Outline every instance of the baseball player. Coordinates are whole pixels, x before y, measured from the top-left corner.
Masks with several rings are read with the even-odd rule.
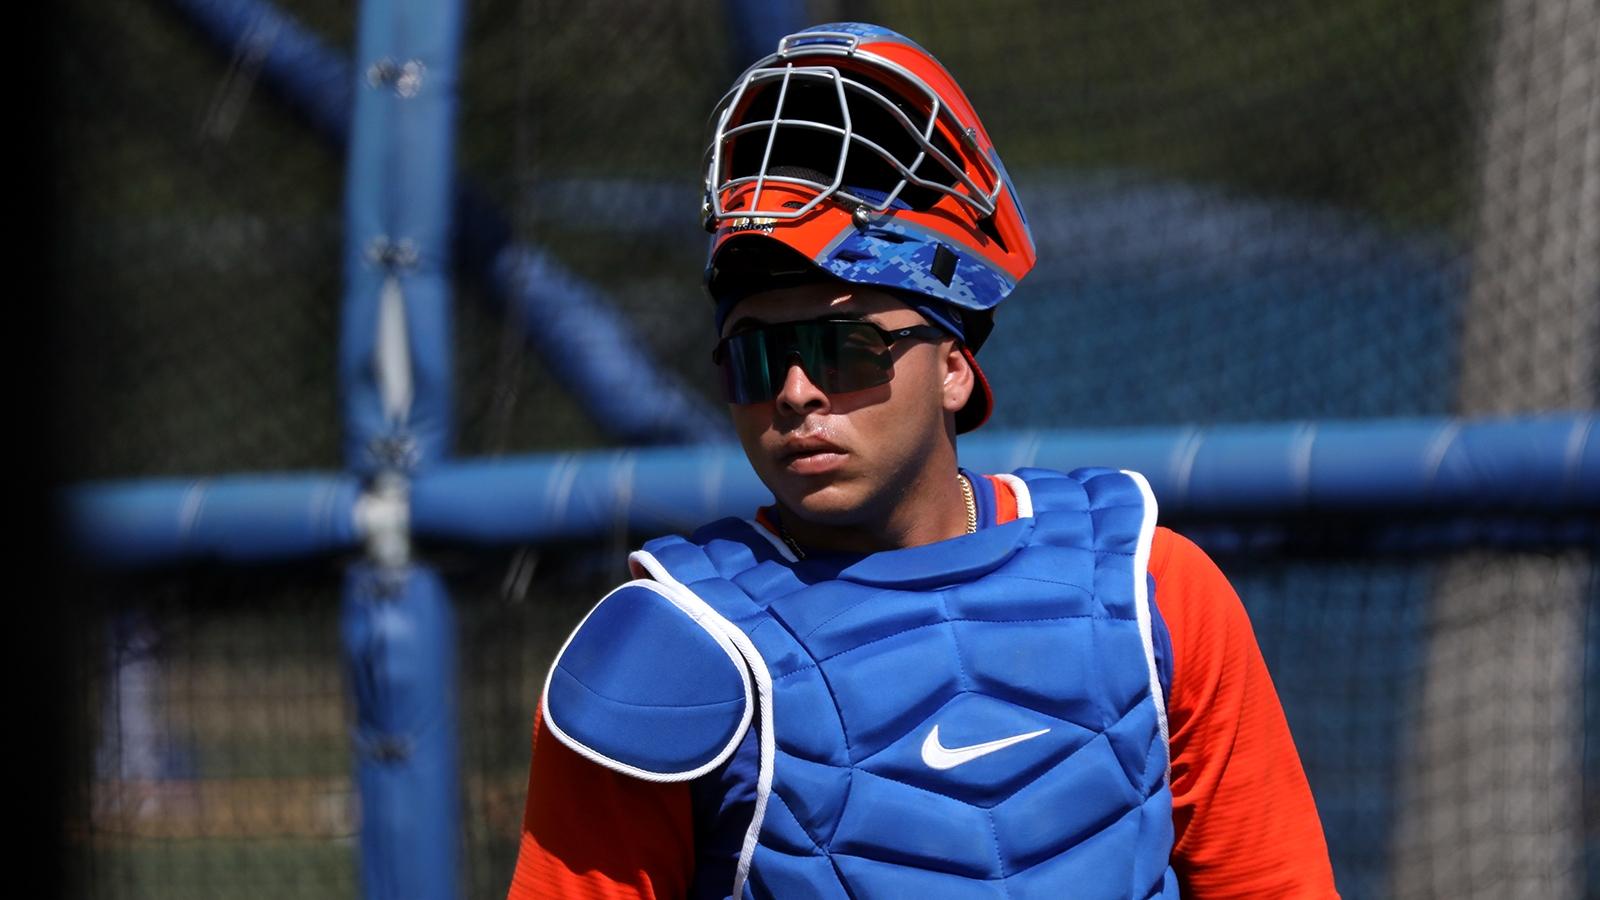
[[[953,77],[919,45],[882,27],[842,22],[791,35],[741,76],[716,108],[706,164],[705,224],[712,234],[706,279],[714,304],[715,360],[742,448],[775,501],[757,512],[650,542],[630,557],[633,579],[602,598],[559,651],[540,702],[521,848],[510,898],[964,898],[1337,897],[1320,822],[1273,687],[1240,602],[1215,565],[1188,540],[1156,525],[1156,500],[1139,474],[1109,469],[981,474],[959,466],[956,437],[984,423],[994,398],[975,357],[991,330],[994,311],[1036,261],[1029,226],[991,140]]]

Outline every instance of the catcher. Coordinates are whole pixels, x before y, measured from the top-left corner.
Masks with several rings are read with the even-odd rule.
[[[1141,475],[1109,469],[981,474],[959,466],[956,437],[986,420],[994,398],[975,357],[992,329],[994,311],[1035,263],[1033,238],[1008,176],[969,102],[948,72],[916,43],[881,27],[843,22],[792,35],[743,74],[716,108],[706,164],[705,224],[712,234],[707,272],[717,338],[713,353],[740,443],[775,502],[755,513],[650,542],[630,557],[633,579],[604,597],[567,641],[550,672],[536,725],[528,804],[511,898],[962,898],[1337,897],[1320,823],[1286,722],[1242,606],[1219,570],[1194,544],[1156,524],[1156,502]]]

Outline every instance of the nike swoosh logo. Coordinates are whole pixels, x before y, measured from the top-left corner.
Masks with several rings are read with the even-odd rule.
[[[1034,738],[1049,732],[1049,728],[957,748],[946,748],[939,740],[939,725],[935,724],[921,746],[921,758],[926,765],[937,770],[951,769],[986,755]]]

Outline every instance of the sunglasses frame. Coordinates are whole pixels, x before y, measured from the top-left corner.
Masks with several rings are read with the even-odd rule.
[[[727,347],[730,342],[755,332],[773,329],[813,325],[842,325],[867,328],[876,333],[883,342],[883,355],[890,354],[895,343],[905,340],[940,340],[954,337],[944,329],[927,323],[896,328],[886,328],[867,318],[850,318],[834,316],[787,322],[765,323],[738,331],[718,341],[712,352],[712,362],[724,371],[724,393],[727,394]],[[833,393],[844,393],[878,386],[892,381],[893,365],[892,359],[883,369],[889,375],[880,381],[853,387],[836,389]],[[730,403],[747,403],[766,402],[777,395],[778,385],[768,384],[769,396],[741,401],[728,397]],[[807,371],[803,360],[799,362],[788,362],[785,367],[799,364],[813,383],[818,381],[813,372]],[[783,355],[785,359],[796,355],[797,351],[791,351]]]

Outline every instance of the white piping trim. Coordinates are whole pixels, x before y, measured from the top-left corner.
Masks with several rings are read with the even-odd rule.
[[[1574,422],[1573,429],[1569,435],[1563,458],[1563,467],[1565,474],[1562,484],[1563,492],[1570,493],[1575,489],[1583,451],[1596,424],[1596,418],[1591,415],[1582,418]]]
[[[1016,500],[1018,518],[1028,518],[1033,516],[1033,510],[1030,491],[1024,480],[1017,476],[1010,474],[998,474],[993,477],[1006,483],[1012,490]]]
[[[209,479],[199,479],[190,483],[183,495],[179,509],[179,532],[185,542],[190,538],[204,507],[210,483]]]
[[[1430,443],[1425,456],[1422,478],[1425,489],[1431,489],[1437,480],[1438,472],[1450,448],[1462,430],[1461,424],[1457,421],[1452,421],[1441,427]]]
[[[725,632],[726,622],[699,598],[682,586],[675,592],[654,581],[637,579],[616,587],[596,604],[567,638],[556,656],[546,680],[541,699],[545,724],[559,741],[581,756],[604,767],[648,782],[663,783],[687,781],[705,774],[724,762],[736,749],[748,728],[752,717],[752,683],[746,662]],[[746,701],[740,722],[728,743],[708,762],[690,771],[671,773],[652,772],[611,758],[589,747],[563,730],[556,721],[549,700],[550,685],[560,661],[571,642],[583,628],[589,617],[615,593],[629,587],[641,587],[658,594],[683,612],[712,637],[729,657],[741,677]],[[715,621],[708,625],[707,617]]]
[[[1147,576],[1158,510],[1153,491],[1142,474],[1129,470],[1120,470],[1135,482],[1143,498],[1144,514],[1141,522],[1133,566],[1133,584],[1136,615],[1148,669],[1151,693],[1156,706],[1160,734],[1166,754],[1166,780],[1170,784],[1171,770],[1169,728],[1166,703],[1160,682],[1153,644],[1153,624]]]
[[[786,543],[755,519],[746,517],[743,521],[756,533],[768,541],[780,554],[786,560],[791,563],[798,562],[798,559]]]
[[[1318,432],[1317,423],[1304,423],[1296,431],[1291,444],[1290,460],[1297,497],[1303,503],[1308,503],[1311,497],[1312,485],[1313,459]]]
[[[1205,431],[1191,427],[1184,430],[1181,440],[1175,444],[1172,452],[1169,457],[1169,466],[1172,483],[1181,502],[1187,500],[1190,494],[1191,486],[1190,480],[1200,449],[1206,438]]]
[[[770,796],[775,762],[775,739],[773,727],[772,690],[770,670],[758,650],[743,631],[706,606],[706,619],[724,629],[727,635],[745,656],[750,671],[754,676],[761,717],[759,731],[760,763],[753,816],[743,842],[737,864],[731,897],[742,898]],[[705,602],[675,579],[653,555],[642,549],[629,555],[630,564],[636,562],[670,590],[681,592],[703,606]]]

